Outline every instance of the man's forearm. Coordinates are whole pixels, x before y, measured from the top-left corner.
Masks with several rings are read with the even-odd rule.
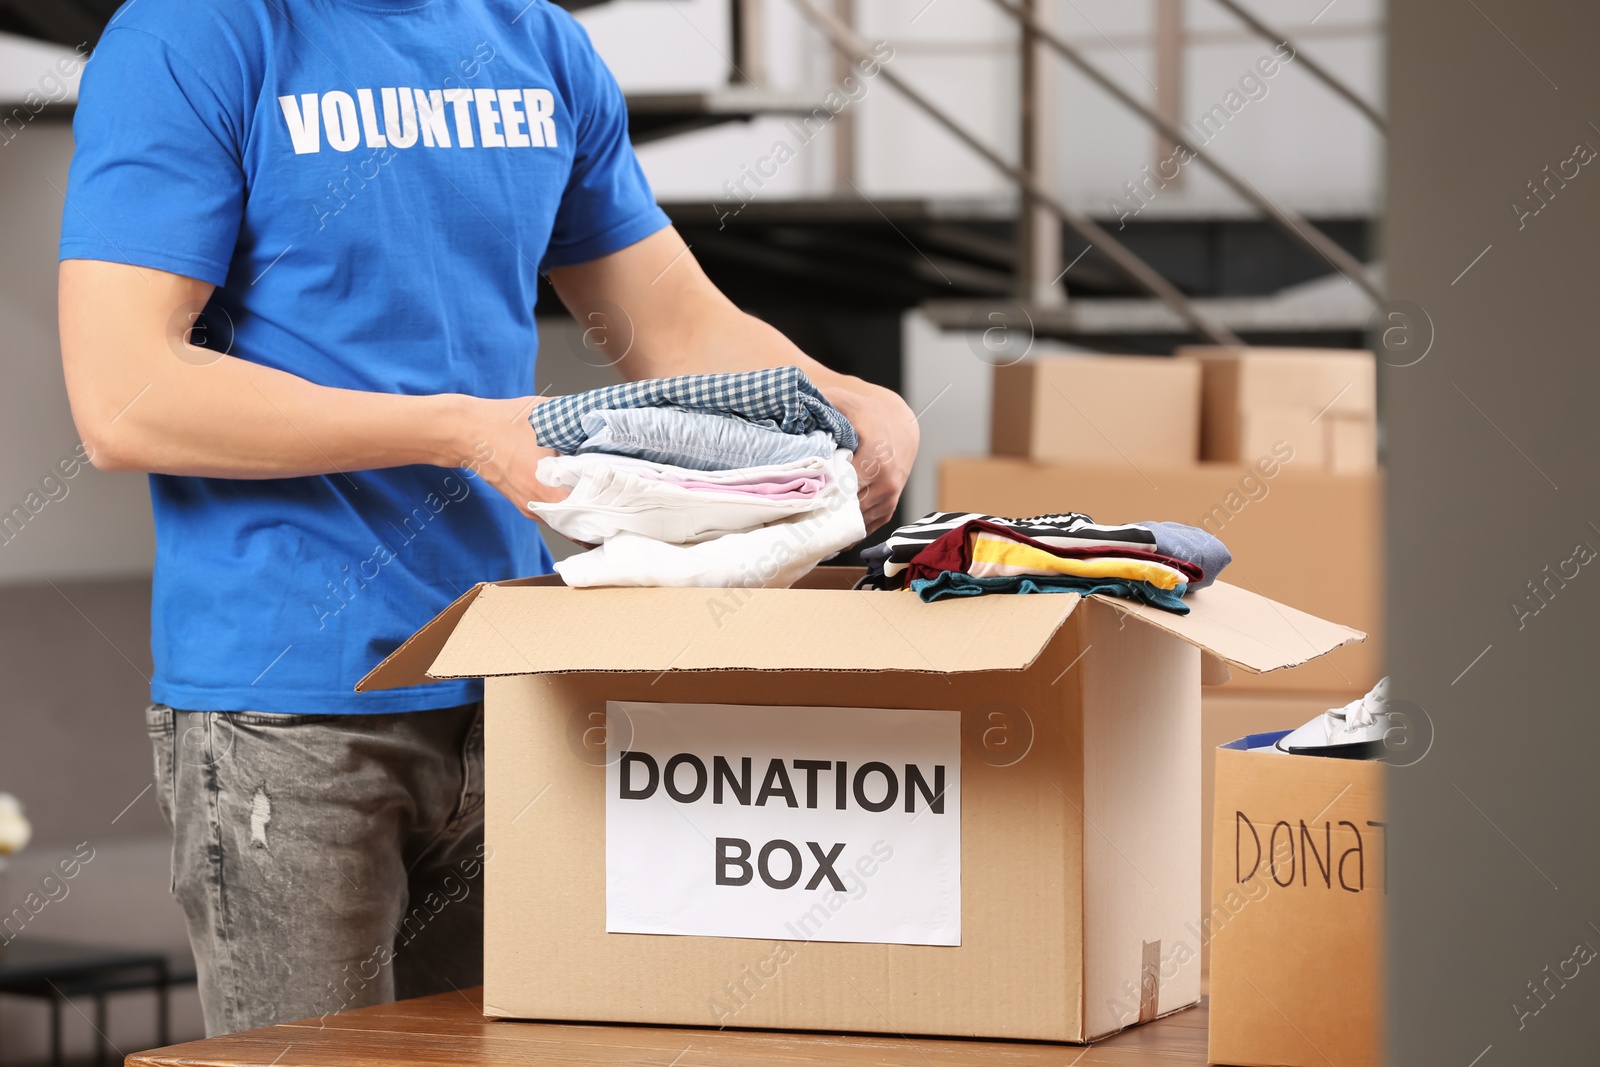
[[[716,340],[707,347],[727,369],[753,369],[765,367],[794,365],[800,367],[828,400],[854,424],[862,421],[865,407],[874,393],[887,391],[858,377],[832,370],[805,353],[776,328],[742,311],[720,316],[720,324],[707,330]]]
[[[170,364],[140,381],[139,375],[121,375],[120,391],[103,384],[91,399],[75,402],[74,412],[96,465],[106,469],[231,478],[266,478],[324,474],[413,464],[460,465],[470,461],[473,451],[469,428],[469,398],[449,395],[406,396],[322,387],[287,373],[226,356],[198,367],[167,353]],[[192,349],[199,357],[210,358],[205,349]]]
[[[486,421],[488,402],[457,396],[401,396],[336,389],[187,343],[187,325],[212,292],[208,284],[176,275],[97,261],[73,260],[62,263],[60,296],[63,361],[74,418],[97,467],[188,475],[259,478],[320,474],[419,463],[454,465],[468,461],[475,449],[475,418]]]
[[[807,354],[773,326],[728,304],[707,300],[690,314],[686,309],[681,337],[663,336],[636,339],[637,359],[623,359],[617,367],[628,378],[663,377],[674,375],[747,371],[767,367],[798,366],[834,405],[848,417],[864,395],[879,389],[860,378],[832,370]]]
[[[550,277],[562,299],[581,324],[629,332],[629,353],[617,363],[616,370],[631,380],[679,375],[746,371],[766,367],[797,365],[832,401],[835,391],[872,392],[876,388],[858,378],[833,371],[806,354],[774,327],[742,311],[711,283],[677,232],[668,228],[622,251],[591,263],[550,271]]]
[[[691,365],[706,359],[707,369],[746,370],[762,367],[794,365],[800,367],[829,401],[861,430],[873,424],[879,408],[886,402],[898,400],[887,390],[855,376],[832,370],[805,353],[777,329],[752,315],[736,310],[714,312],[714,322],[701,327],[706,343],[689,349]],[[864,449],[881,451],[880,443],[863,441]],[[685,373],[706,372],[698,367]]]

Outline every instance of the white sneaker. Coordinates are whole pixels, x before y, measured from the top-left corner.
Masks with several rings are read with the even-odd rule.
[[[1390,729],[1389,696],[1389,679],[1385,677],[1366,695],[1340,708],[1331,709],[1280,739],[1275,747],[1286,753],[1348,759],[1378,759],[1385,754],[1384,739]]]

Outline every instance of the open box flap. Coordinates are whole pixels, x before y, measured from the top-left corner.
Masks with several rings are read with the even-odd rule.
[[[524,586],[558,586],[562,584],[558,576],[545,575],[496,583],[479,583],[464,593],[404,642],[357,683],[354,690],[358,692],[391,689],[428,683],[439,680],[427,672],[463,615],[484,589],[494,585],[509,587]]]
[[[1191,612],[1182,616],[1127,600],[1093,593],[1090,597],[1195,645],[1223,662],[1251,673],[1265,673],[1304,664],[1341,646],[1364,641],[1366,633],[1312,616],[1240,587],[1219,581],[1184,598]]]
[[[1079,603],[1077,595],[978,598],[958,603],[926,605],[909,593],[860,592],[834,589],[548,588],[490,585],[465,607],[427,673],[437,679],[542,673],[743,670],[897,671],[947,673],[1026,669]]]
[[[1027,669],[1080,602],[1076,594],[977,597],[924,605],[913,593],[852,592],[833,581],[795,589],[566,588],[553,576],[475,586],[405,642],[357,685],[359,691],[395,688],[437,680],[542,673],[743,670],[810,670],[957,673]],[[1119,598],[1092,596],[1129,616],[1177,636],[1225,663],[1255,674],[1295,666],[1366,636],[1221,581],[1186,598],[1192,613],[1180,616]]]

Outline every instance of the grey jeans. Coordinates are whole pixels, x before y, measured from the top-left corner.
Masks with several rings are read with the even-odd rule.
[[[480,984],[482,967],[483,745],[481,704],[455,708],[386,715],[297,715],[176,711],[160,704],[148,708],[158,803],[174,833],[172,888],[186,915],[208,1036]]]

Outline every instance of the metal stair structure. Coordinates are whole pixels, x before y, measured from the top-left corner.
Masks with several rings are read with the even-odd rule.
[[[1065,258],[1071,261],[1072,297],[1062,303],[1038,304],[1016,298],[1015,201],[857,199],[750,202],[733,215],[721,204],[666,202],[662,204],[708,271],[744,306],[765,305],[785,292],[802,293],[820,307],[878,307],[893,314],[919,307],[945,329],[984,328],[990,309],[1025,315],[1035,334],[1109,351],[1160,353],[1197,336],[1188,324],[1159,299],[1148,298],[1096,249],[1065,234]],[[1132,220],[1120,236],[1126,246],[1181,289],[1200,309],[1255,344],[1360,347],[1373,302],[1311,251],[1288,241],[1259,219]],[[1366,255],[1369,228],[1358,219],[1313,220],[1352,255]]]
[[[730,85],[715,89],[696,92],[627,93],[630,137],[634,144],[638,145],[732,121],[747,121],[764,115],[806,115],[816,106],[815,98],[804,94],[777,92],[753,86]]]
[[[1034,143],[1051,110],[1035,98],[1038,68],[1048,62],[1066,62],[1162,137],[1182,145],[1186,133],[1128,94],[1037,18],[1042,0],[989,0],[1018,26],[1022,159],[1007,159],[886,67],[878,78],[1005,176],[1015,195],[985,200],[866,198],[853,184],[832,197],[663,204],[713,279],[739,303],[785,330],[825,361],[894,387],[899,381],[898,316],[921,307],[932,321],[947,329],[980,328],[999,312],[1037,334],[1107,351],[1162,352],[1189,340],[1359,347],[1381,288],[1372,269],[1371,226],[1358,218],[1307,219],[1270,201],[1249,181],[1194,149],[1195,157],[1256,210],[1259,218],[1129,218],[1116,232],[1064,205],[1038,176]],[[767,89],[760,50],[763,3],[790,3],[826,39],[839,64],[860,58],[866,46],[851,24],[851,0],[731,0],[728,84],[699,92],[627,93],[632,138],[641,145],[724,123],[810,114],[822,95]],[[0,0],[0,30],[72,46],[97,39],[119,0]],[[1307,56],[1302,65],[1380,129],[1382,115]],[[1278,44],[1288,39],[1231,0],[1215,0],[1262,40]],[[569,10],[590,7],[606,0],[560,0]]]

